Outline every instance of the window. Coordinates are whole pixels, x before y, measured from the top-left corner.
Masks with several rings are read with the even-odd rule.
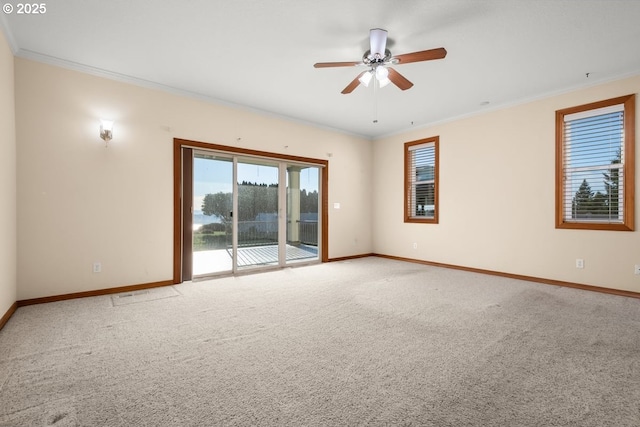
[[[405,165],[405,222],[430,223],[438,223],[438,151],[439,137],[435,137],[405,143],[404,147]]]
[[[633,231],[634,227],[634,192],[635,94],[608,100],[556,111],[556,228]]]

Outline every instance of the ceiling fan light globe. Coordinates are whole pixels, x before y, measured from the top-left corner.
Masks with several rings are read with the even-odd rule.
[[[380,88],[382,88],[388,85],[391,81],[386,77],[383,79],[378,79],[378,83]]]
[[[372,71],[368,71],[366,72],[360,76],[359,80],[361,84],[362,84],[366,87],[368,87],[370,83],[373,76],[373,72]]]
[[[388,77],[389,72],[387,68],[383,66],[378,66],[375,71],[376,77],[379,81],[389,78]]]

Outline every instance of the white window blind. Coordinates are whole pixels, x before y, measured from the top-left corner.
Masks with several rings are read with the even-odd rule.
[[[409,216],[412,218],[418,218],[431,219],[435,217],[436,189],[436,148],[433,142],[411,146],[408,148],[409,152],[409,171],[408,169],[409,196],[407,199]]]
[[[598,109],[590,110],[564,116],[563,141],[563,191],[562,206],[565,222],[577,222],[622,223],[624,212],[624,104],[619,104]]]

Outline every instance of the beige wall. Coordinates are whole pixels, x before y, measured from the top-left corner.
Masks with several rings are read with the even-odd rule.
[[[172,279],[172,141],[174,137],[330,160],[329,257],[334,258],[370,252],[640,292],[640,277],[633,274],[633,264],[640,264],[640,238],[637,232],[557,230],[554,225],[554,110],[640,91],[640,76],[388,137],[375,142],[270,116],[188,98],[18,58],[15,67],[18,198],[18,300]],[[440,134],[440,225],[403,224],[403,142]],[[16,299],[9,242],[0,273],[8,278],[9,289],[0,288],[0,304],[9,305]],[[114,139],[107,149],[98,137],[99,118],[115,119]],[[11,171],[17,171],[3,154],[2,174],[10,174],[0,196],[11,200]],[[11,156],[13,130],[9,120],[8,130],[2,129],[3,149]],[[3,205],[0,226],[10,229],[16,213]],[[103,273],[91,273],[92,262],[101,261]],[[575,269],[575,258],[585,259],[585,269]],[[11,89],[11,78],[1,74],[2,85]],[[3,63],[13,60],[7,47]],[[636,189],[640,188],[640,173],[636,173]]]
[[[14,86],[14,60],[13,55],[4,36],[0,30],[0,186],[0,317],[2,317],[16,300],[17,291],[16,254],[17,239],[16,234],[16,144],[15,121]]]
[[[174,137],[329,160],[329,258],[369,253],[372,249],[370,216],[372,148],[368,140],[273,117],[205,102],[23,59],[16,59],[16,123],[18,152],[18,300],[166,280],[172,279],[173,217],[172,141]],[[98,135],[100,118],[115,119],[114,138],[107,149]],[[94,261],[102,262],[102,273],[91,273]],[[335,202],[342,204],[340,211],[332,208]]]
[[[640,276],[634,274],[634,264],[640,264],[640,232],[583,231],[555,229],[554,215],[555,167],[555,110],[628,94],[640,92],[640,76],[606,84],[388,137],[374,142],[374,252],[389,255],[619,289],[640,292]],[[440,135],[440,224],[403,224],[403,143],[435,135]],[[640,229],[639,212],[640,173],[636,172],[636,227]],[[584,258],[585,268],[580,270],[575,267],[576,258]],[[636,170],[640,165],[640,146],[636,150]],[[419,247],[413,250],[414,241]]]

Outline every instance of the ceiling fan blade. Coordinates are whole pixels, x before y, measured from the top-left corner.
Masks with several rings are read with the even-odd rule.
[[[361,65],[362,64],[361,60],[356,62],[328,62],[318,63],[314,64],[314,67],[317,68],[340,67],[344,67]]]
[[[352,92],[360,83],[359,79],[363,74],[367,72],[368,71],[365,71],[361,73],[340,92],[343,94],[348,94]]]
[[[372,58],[376,58],[376,54],[380,58],[384,58],[385,54],[387,39],[387,31],[382,29],[377,28],[370,30],[370,54]]]
[[[402,64],[415,62],[426,61],[431,60],[442,59],[446,56],[447,52],[443,47],[434,49],[416,52],[394,56],[393,60],[396,59],[398,64]]]
[[[389,72],[388,75],[389,80],[393,83],[399,88],[404,91],[412,87],[413,83],[411,82],[395,70],[393,68],[387,67]]]

